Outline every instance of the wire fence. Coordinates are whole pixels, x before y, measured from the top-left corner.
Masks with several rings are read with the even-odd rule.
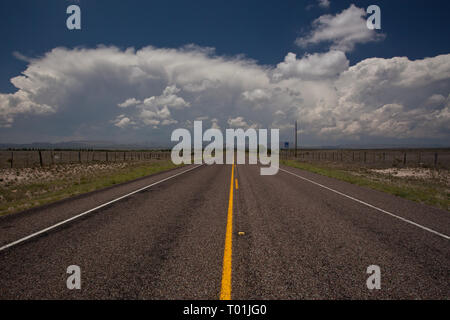
[[[141,161],[163,159],[170,159],[170,152],[166,151],[81,151],[70,151],[66,150],[60,151],[41,150],[25,151],[5,151],[0,151],[0,168],[21,168],[41,166],[47,166],[57,164],[82,163],[109,162]]]
[[[291,160],[296,159],[301,161],[314,162],[329,162],[355,164],[360,166],[381,167],[433,167],[450,169],[450,149],[412,149],[404,150],[400,149],[372,150],[303,150],[297,150],[297,153],[293,150],[280,150],[280,158],[286,160]]]
[[[363,149],[357,150],[336,150],[301,149],[296,152],[292,149],[285,149],[280,151],[280,158],[283,160],[297,160],[311,162],[329,162],[354,164],[359,166],[376,167],[430,167],[450,169],[450,149],[396,149],[374,150]],[[71,151],[67,150],[57,151],[48,150],[18,151],[0,150],[0,168],[21,168],[41,166],[47,166],[57,164],[82,163],[109,162],[144,161],[153,160],[170,159],[171,151],[94,151]]]

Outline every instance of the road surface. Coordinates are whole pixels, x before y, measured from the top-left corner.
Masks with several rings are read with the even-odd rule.
[[[433,208],[379,192],[289,167],[282,167],[276,176],[261,176],[257,165],[191,165],[21,213],[0,218],[0,298],[5,299],[338,299],[450,299],[450,215],[448,211]],[[81,268],[81,290],[69,290],[66,285],[67,269],[72,264]],[[369,265],[378,265],[381,271],[381,289],[368,290],[366,283]]]

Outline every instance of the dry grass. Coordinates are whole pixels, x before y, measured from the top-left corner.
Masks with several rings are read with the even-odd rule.
[[[158,172],[170,169],[176,166],[169,161],[163,160],[154,160],[145,162],[101,163],[77,164],[64,164],[40,168],[4,169],[0,169],[0,215],[8,214],[55,201],[72,196],[92,191],[135,179]]]
[[[450,171],[445,169],[407,168],[399,168],[375,169],[353,166],[346,164],[321,162],[320,164],[295,161],[291,160],[284,160],[283,164],[323,175],[388,193],[411,200],[433,206],[450,211]]]

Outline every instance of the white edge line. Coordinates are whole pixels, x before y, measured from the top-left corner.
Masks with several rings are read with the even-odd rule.
[[[168,177],[156,182],[141,188],[117,198],[110,201],[102,204],[96,207],[74,216],[68,219],[62,221],[51,226],[36,232],[20,239],[0,247],[0,252],[6,249],[14,246],[49,231],[69,222],[79,218],[101,208],[130,196],[139,192],[166,181],[193,170],[201,166],[202,164]]]
[[[377,207],[348,195],[333,189],[311,180],[281,168],[278,169],[285,172],[302,179],[309,182],[326,189],[340,195],[355,201],[369,207],[391,216],[398,219],[410,224],[427,231],[449,240],[450,237],[446,235],[429,228],[421,225],[417,223],[402,217],[394,214],[383,209]]]

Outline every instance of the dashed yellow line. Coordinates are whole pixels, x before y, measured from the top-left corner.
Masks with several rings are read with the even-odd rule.
[[[237,178],[235,179],[236,191],[238,188],[238,179]]]
[[[232,164],[231,179],[229,195],[229,199],[227,221],[224,252],[223,265],[222,279],[220,296],[220,300],[231,300],[231,290],[232,268],[232,238],[233,216],[233,193],[234,171],[234,164]]]

